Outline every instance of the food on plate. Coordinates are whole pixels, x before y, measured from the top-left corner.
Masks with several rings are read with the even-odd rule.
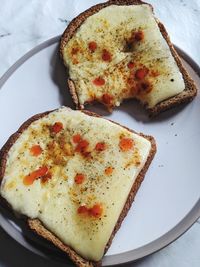
[[[36,115],[24,123],[15,134],[11,136],[1,150],[0,155],[0,193],[2,200],[6,201],[9,207],[19,214],[24,215],[30,228],[39,235],[48,240],[67,254],[77,266],[95,266],[100,263],[101,259],[108,249],[114,236],[131,206],[137,191],[153,158],[156,151],[156,145],[153,137],[135,133],[131,130],[88,111],[75,111],[65,107],[59,109]]]
[[[94,6],[82,13],[69,24],[62,36],[60,44],[60,51],[62,59],[68,70],[68,84],[74,102],[79,109],[83,109],[86,104],[96,102],[101,102],[111,111],[115,106],[119,106],[124,99],[134,98],[140,101],[152,116],[182,103],[191,101],[195,96],[197,92],[196,86],[184,68],[178,55],[171,42],[163,24],[154,17],[152,6],[139,0],[113,0]]]

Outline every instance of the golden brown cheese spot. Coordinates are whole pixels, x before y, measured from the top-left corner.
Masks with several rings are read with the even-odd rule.
[[[126,163],[124,167],[125,169],[131,167],[131,165],[135,166],[139,166],[141,163],[141,156],[137,147],[134,148],[134,152],[133,154],[130,158],[130,160]]]
[[[145,36],[143,31],[140,30],[134,33],[134,38],[137,42],[142,41],[143,41]]]
[[[158,77],[160,74],[158,70],[151,70],[150,75],[150,76],[154,77]]]
[[[144,82],[139,82],[136,84],[135,91],[137,95],[142,95],[150,93],[153,88],[152,84],[148,81],[142,81]]]
[[[14,181],[10,181],[12,182],[7,183],[5,187],[7,187],[5,188],[9,190],[15,188],[16,186],[16,182]]]
[[[77,47],[73,47],[71,51],[72,56],[75,55],[77,55],[78,51],[79,53],[79,48]]]
[[[54,140],[54,141],[49,142],[47,146],[46,153],[46,159],[51,161],[52,162],[56,165],[60,165],[63,166],[67,164],[69,154],[67,153],[69,152],[68,149],[66,154],[66,149],[63,149],[61,145]],[[71,153],[71,150],[70,151]],[[71,157],[71,154],[70,155]]]
[[[46,184],[52,177],[52,176],[51,172],[47,172],[44,176],[41,176],[41,180],[40,178],[42,184]]]
[[[125,39],[125,45],[124,50],[125,52],[129,52],[134,51],[136,45],[138,45],[138,43],[143,41],[144,40],[144,36],[145,36],[143,31],[142,30],[138,30],[138,31],[133,30],[130,34],[129,36],[131,37]]]

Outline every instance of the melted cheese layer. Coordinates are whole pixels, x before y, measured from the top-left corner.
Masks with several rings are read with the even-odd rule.
[[[103,94],[108,93],[114,97],[114,101],[113,106],[118,105],[126,98],[137,98],[150,108],[154,107],[157,103],[174,96],[183,91],[185,87],[184,81],[167,43],[163,37],[149,5],[141,4],[143,5],[123,6],[118,6],[114,5],[104,8],[97,13],[87,18],[67,44],[64,49],[64,60],[69,69],[70,78],[74,81],[76,88],[80,104],[86,103],[95,99],[101,101]],[[134,62],[136,70],[141,64],[154,71],[159,72],[158,76],[148,78],[153,89],[149,93],[140,95],[135,95],[132,91],[131,85],[127,83],[128,78],[130,75],[134,76],[127,67],[128,62]],[[144,34],[144,40],[136,44],[131,52],[124,50],[125,42],[130,36],[132,32],[142,30]],[[112,59],[109,63],[102,60],[102,52],[104,48],[112,54]],[[99,76],[104,78],[105,84],[101,86],[95,86],[92,81]],[[89,51],[88,44],[92,41],[96,41],[97,47],[94,52]]]
[[[1,194],[10,204],[14,210],[31,218],[39,218],[43,224],[66,244],[71,247],[86,259],[97,261],[103,256],[105,247],[108,241],[125,203],[132,186],[138,174],[144,165],[151,149],[151,144],[148,140],[117,125],[102,118],[97,118],[89,116],[79,111],[74,111],[63,107],[32,123],[19,137],[10,150],[7,159],[5,174],[1,186]],[[53,161],[57,155],[56,152],[51,159],[48,154],[52,152],[52,146],[49,152],[49,143],[65,140],[72,148],[74,152],[64,157],[65,161]],[[45,184],[41,183],[40,179],[36,179],[33,184],[28,186],[23,183],[24,177],[38,168],[43,165],[49,166],[52,176]],[[93,206],[96,203],[101,203],[103,210],[103,215],[99,218],[84,217],[77,213],[77,209],[81,205]],[[89,151],[92,153],[90,158],[84,157],[79,153],[75,151],[75,147],[72,136],[77,133],[89,142]],[[119,147],[119,141],[122,136],[129,138],[134,141],[134,148],[127,151],[121,151]],[[61,122],[63,125],[63,130],[59,133],[53,136],[49,132],[50,127],[56,122]],[[36,157],[30,154],[30,148],[37,143],[43,150],[42,154]],[[87,180],[81,185],[76,184],[74,178],[77,173],[83,173]],[[98,142],[105,142],[106,146],[105,151],[96,152],[94,148]],[[105,175],[105,169],[109,167],[113,167],[113,173],[109,175]]]

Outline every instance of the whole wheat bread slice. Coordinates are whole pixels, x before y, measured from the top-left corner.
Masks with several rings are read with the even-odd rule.
[[[152,108],[146,108],[150,116],[155,116],[160,113],[171,108],[179,105],[180,104],[189,102],[193,100],[197,93],[197,89],[194,82],[184,67],[181,61],[179,56],[170,40],[169,36],[164,26],[161,22],[156,19],[161,33],[164,38],[168,44],[172,54],[184,79],[185,87],[184,91],[183,91],[177,95],[163,101],[157,104]],[[104,3],[98,4],[90,8],[82,13],[72,20],[64,32],[61,38],[60,43],[60,54],[62,59],[65,65],[64,58],[64,48],[70,39],[73,37],[77,30],[88,17],[96,13],[102,9],[108,6],[113,5],[136,5],[147,4],[153,9],[153,7],[149,4],[139,0],[111,0]],[[69,76],[67,80],[70,93],[77,109],[84,109],[84,105],[80,105],[75,85],[73,81]]]
[[[101,262],[91,262],[83,258],[79,255],[74,250],[64,243],[56,236],[43,225],[40,220],[36,219],[25,218],[28,226],[32,230],[40,236],[49,241],[62,251],[66,253],[69,257],[75,264],[76,266],[83,267],[101,266]],[[127,214],[131,206],[137,192],[142,182],[150,164],[156,152],[156,144],[154,139],[152,136],[148,136],[141,134],[138,135],[142,136],[147,139],[151,142],[151,149],[145,164],[137,177],[127,198],[127,200],[121,213],[116,224],[108,242],[105,248],[105,253],[109,248],[116,233],[120,227],[122,222]],[[36,115],[29,119],[20,127],[18,131],[11,136],[3,147],[0,151],[0,186],[3,179],[4,175],[9,151],[12,146],[27,127],[33,122],[47,115],[52,111],[47,112]],[[1,205],[8,209],[12,210],[11,206],[2,198],[0,193],[0,201]],[[99,115],[90,112],[85,110],[84,113],[91,116],[100,117]],[[131,132],[133,131],[125,127]]]

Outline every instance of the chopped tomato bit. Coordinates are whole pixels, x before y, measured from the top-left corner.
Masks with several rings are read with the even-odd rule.
[[[113,99],[113,96],[109,94],[105,93],[104,95],[103,93],[102,100],[104,104],[110,105]]]
[[[135,73],[135,79],[136,77],[139,81],[140,80],[144,79],[147,75],[149,71],[146,67],[145,67],[138,69]]]
[[[110,62],[112,60],[112,56],[110,52],[108,50],[104,49],[103,48],[102,55],[102,60],[108,62]]]
[[[106,148],[106,144],[104,142],[100,142],[96,144],[95,149],[95,150],[101,152],[99,151],[104,151]]]
[[[93,41],[92,41],[88,43],[88,47],[91,52],[94,52],[97,48],[97,43]]]
[[[119,141],[119,146],[122,151],[124,152],[132,149],[134,145],[134,143],[133,139],[129,138],[121,138],[120,143]]]
[[[127,65],[127,66],[129,69],[133,69],[135,65],[131,60]]]
[[[142,41],[144,38],[144,32],[142,31],[137,31],[139,32],[135,32],[134,37],[136,41]]]
[[[103,212],[103,208],[101,204],[97,204],[93,205],[93,207],[89,208],[85,205],[81,205],[77,210],[78,214],[89,216],[96,218],[100,218]]]
[[[77,211],[80,215],[81,214],[87,215],[88,213],[88,208],[84,205],[83,205],[81,206],[77,209]]]
[[[40,168],[36,170],[24,177],[23,181],[24,185],[29,185],[33,184],[34,181],[39,178],[47,174],[48,170],[48,167],[47,166],[44,166],[40,167]]]
[[[77,134],[73,136],[72,139],[74,143],[79,143],[82,139],[80,135],[81,134]]]
[[[79,173],[77,174],[76,175],[74,179],[76,184],[82,184],[84,182],[85,178],[85,176],[83,174]]]
[[[42,147],[41,149],[40,145],[34,145],[30,148],[30,152],[32,156],[39,156],[42,152]]]
[[[79,51],[79,48],[75,47],[76,48],[72,48],[71,53],[72,55],[76,55]]]
[[[113,172],[114,168],[112,167],[107,167],[105,170],[105,174],[107,175],[111,175]]]
[[[103,86],[105,84],[105,80],[103,78],[99,77],[98,77],[93,80],[93,84],[97,86]]]
[[[60,132],[63,128],[63,124],[61,122],[58,122],[54,123],[54,124],[51,128],[52,132],[56,133],[56,134]]]
[[[102,205],[98,204],[96,204],[91,208],[89,210],[89,214],[94,217],[97,218],[101,217],[101,216],[103,212],[103,210]]]
[[[77,145],[75,149],[76,152],[85,152],[87,147],[89,146],[89,142],[86,140],[81,140]]]

